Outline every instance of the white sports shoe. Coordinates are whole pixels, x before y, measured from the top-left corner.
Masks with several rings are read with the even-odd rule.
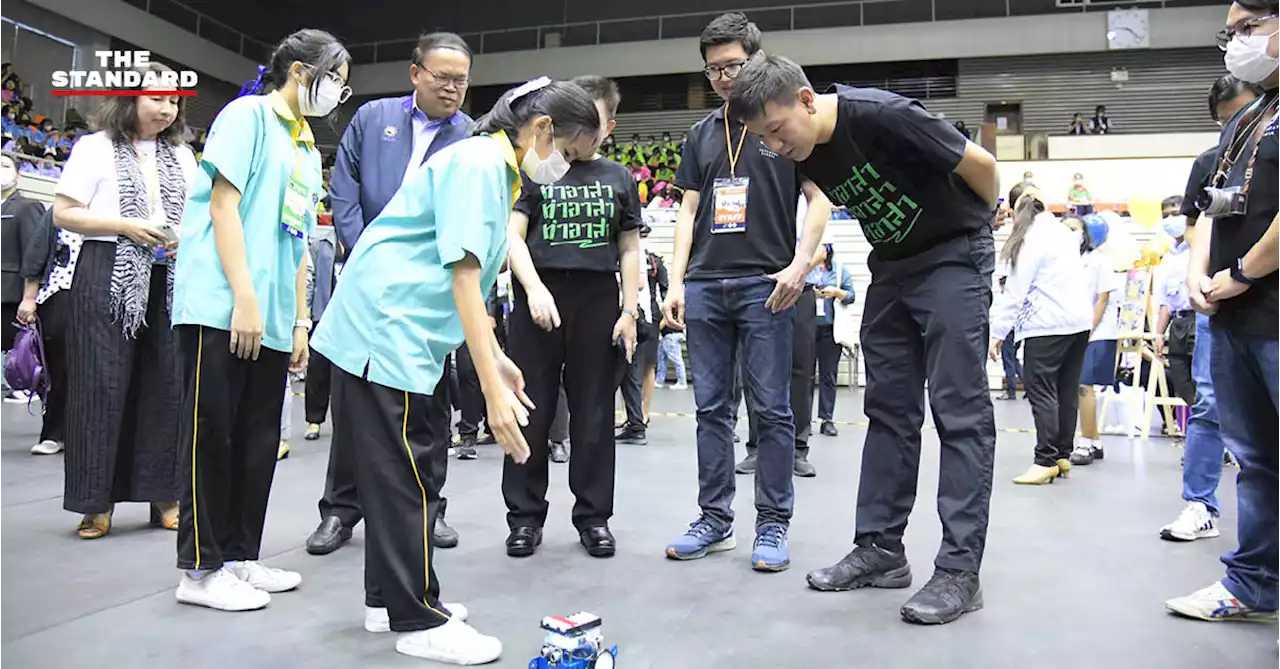
[[[1197,502],[1188,502],[1175,521],[1161,528],[1160,537],[1165,540],[1189,542],[1197,539],[1218,537],[1220,533],[1214,518],[1203,503]]]
[[[64,448],[64,443],[52,440],[43,440],[31,447],[30,452],[35,455],[50,455],[60,453]]]
[[[454,618],[443,625],[432,629],[399,634],[396,643],[396,651],[408,656],[461,665],[475,665],[493,662],[501,656],[502,644],[498,639],[480,633],[466,623]]]
[[[378,608],[366,606],[364,626],[367,631],[373,633],[385,633],[391,631],[388,612],[386,608]],[[442,603],[444,607],[453,619],[463,622],[467,620],[469,614],[468,609],[461,603]]]
[[[295,589],[301,584],[302,578],[300,573],[267,567],[258,561],[242,561],[228,564],[226,568],[237,578],[260,590],[270,593],[278,593]]]
[[[177,602],[226,611],[245,611],[265,608],[270,602],[270,595],[233,575],[228,569],[224,568],[212,572],[197,580],[184,572],[176,592]]]
[[[1271,622],[1277,620],[1277,613],[1273,611],[1259,611],[1243,604],[1218,581],[1213,584],[1186,596],[1167,600],[1165,604],[1168,610],[1177,614],[1191,618],[1214,622],[1221,621],[1248,621]]]

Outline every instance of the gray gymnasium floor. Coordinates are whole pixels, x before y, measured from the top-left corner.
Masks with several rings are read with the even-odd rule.
[[[1180,510],[1179,453],[1167,440],[1136,450],[1117,437],[1107,441],[1107,460],[1052,486],[1020,488],[1008,482],[1029,463],[1032,434],[1001,432],[984,575],[986,609],[945,627],[921,628],[901,623],[896,610],[929,575],[940,532],[933,504],[938,470],[936,437],[927,433],[919,502],[906,540],[916,579],[912,590],[827,594],[806,590],[803,574],[840,558],[850,546],[863,428],[844,424],[840,436],[813,441],[818,478],[796,480],[797,504],[791,539],[793,568],[781,574],[758,574],[749,569],[752,485],[739,476],[739,549],[688,564],[665,560],[661,549],[695,517],[696,481],[691,418],[655,415],[648,446],[619,446],[615,531],[621,547],[613,560],[594,560],[581,551],[570,523],[564,466],[553,465],[552,510],[545,543],[535,557],[518,561],[506,557],[498,447],[483,447],[481,460],[450,464],[450,520],[462,535],[460,547],[439,553],[438,564],[447,600],[467,603],[476,627],[503,640],[506,654],[497,667],[525,667],[541,646],[540,617],[588,610],[603,616],[606,639],[620,645],[620,668],[761,667],[975,667],[1275,667],[1278,629],[1269,624],[1214,624],[1176,619],[1163,611],[1162,600],[1203,587],[1221,574],[1218,555],[1234,545],[1234,493],[1230,475],[1221,490],[1228,513],[1222,538],[1178,545],[1160,542],[1156,531]],[[293,456],[279,465],[267,523],[263,558],[305,575],[299,591],[277,595],[266,610],[232,615],[175,604],[174,534],[149,528],[144,505],[122,505],[111,536],[88,543],[73,536],[77,518],[61,510],[62,456],[36,457],[27,454],[40,426],[20,405],[3,405],[2,660],[11,669],[121,668],[248,669],[430,666],[394,653],[392,638],[367,634],[362,627],[362,535],[326,558],[306,555],[302,543],[318,521],[315,505],[325,474],[327,443],[295,440]],[[996,404],[1000,428],[1030,428],[1029,406],[1022,401]],[[691,412],[692,392],[659,390],[654,412]],[[856,424],[861,418],[857,393],[841,392],[837,419]],[[294,402],[296,433],[301,435],[301,402]]]

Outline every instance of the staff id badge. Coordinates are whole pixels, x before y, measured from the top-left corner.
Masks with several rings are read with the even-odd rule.
[[[717,178],[714,182],[714,216],[711,229],[712,234],[727,233],[741,233],[746,231],[746,212],[749,180],[748,176],[734,178]]]
[[[307,188],[292,178],[287,182],[282,213],[281,229],[292,236],[299,239],[303,238],[310,202]]]
[[[816,308],[816,316],[825,316],[826,306],[826,302],[827,300],[820,295],[817,295]]]

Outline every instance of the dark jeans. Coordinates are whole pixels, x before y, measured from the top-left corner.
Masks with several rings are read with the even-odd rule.
[[[1211,322],[1212,352],[1212,375],[1223,441],[1239,462],[1236,491],[1237,498],[1238,548],[1221,558],[1227,569],[1222,584],[1245,605],[1259,610],[1276,611],[1278,602],[1277,589],[1278,534],[1277,529],[1277,474],[1280,445],[1276,427],[1280,414],[1277,410],[1279,358],[1277,340],[1239,334]]]
[[[833,325],[818,325],[815,334],[818,404],[818,418],[822,421],[832,421],[837,392],[838,370],[843,348],[834,340]]]
[[[1030,337],[1024,340],[1025,361],[1024,382],[1032,410],[1036,433],[1034,463],[1046,467],[1055,466],[1058,460],[1067,459],[1072,451],[1079,405],[1079,384],[1089,337],[1088,330],[1073,334]]]
[[[1195,347],[1191,362],[1196,391],[1196,400],[1191,410],[1188,422],[1182,474],[1184,500],[1202,502],[1215,517],[1221,512],[1216,492],[1222,474],[1224,445],[1220,432],[1216,396],[1211,372],[1212,340],[1208,316],[1197,313]]]
[[[484,397],[471,355],[467,346],[464,344],[456,350],[457,397],[455,403],[461,414],[457,427],[459,436],[474,438],[478,435],[480,424],[486,414],[486,406]]]
[[[759,448],[755,495],[757,526],[767,523],[789,523],[793,506],[793,470],[795,436],[790,404],[790,386],[794,309],[775,313],[763,306],[776,284],[764,275],[739,278],[687,281],[686,288],[688,346],[691,364],[698,372],[694,386],[697,411],[697,440],[699,471],[699,504],[705,517],[723,530],[732,526],[734,515],[731,506],[735,491],[733,432],[735,407],[732,403],[734,377],[740,355],[752,362],[744,368],[743,384],[749,411],[757,420]]]
[[[806,289],[796,303],[793,310],[795,314],[790,379],[790,401],[797,452],[807,454],[812,420],[813,376],[816,343],[815,338],[816,297],[812,289]],[[759,426],[754,414],[748,411],[749,435],[747,445],[748,452],[756,454],[756,446],[759,435]]]
[[[941,445],[941,469],[937,505],[944,536],[934,565],[944,568],[978,572],[985,547],[996,435],[986,367],[995,247],[990,228],[943,242],[912,257],[897,261],[882,260],[873,253],[869,261],[873,280],[866,293],[861,339],[867,377],[863,408],[869,420],[858,491],[856,543],[864,546],[873,544],[892,551],[904,551],[902,539],[916,496],[925,403],[924,390],[928,381],[930,406]]]
[[[1017,389],[1017,380],[1023,377],[1023,367],[1017,356],[1019,346],[1015,339],[1015,333],[1011,330],[1002,345],[1001,358],[1005,376],[1006,394],[1014,397]]]

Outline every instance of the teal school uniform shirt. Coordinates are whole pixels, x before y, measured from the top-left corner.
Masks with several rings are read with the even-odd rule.
[[[187,203],[181,230],[181,243],[175,276],[172,321],[174,325],[200,325],[230,331],[234,299],[217,252],[210,213],[210,201],[214,174],[220,174],[241,193],[239,212],[243,226],[247,262],[264,328],[262,345],[273,350],[291,353],[296,312],[296,273],[316,224],[316,209],[322,189],[321,161],[306,119],[295,119],[284,100],[275,93],[264,96],[245,96],[232,101],[216,116],[200,159],[200,173]],[[300,184],[310,205],[305,214],[303,239],[282,230],[282,217],[286,188],[292,178]]]
[[[492,289],[507,249],[507,221],[521,185],[514,149],[504,132],[464,139],[433,155],[424,165],[413,171],[379,215],[366,227],[347,262],[310,345],[342,370],[380,385],[421,395],[431,394],[442,377],[444,360],[465,341],[452,290],[452,265],[472,254],[482,266],[481,296]]]

